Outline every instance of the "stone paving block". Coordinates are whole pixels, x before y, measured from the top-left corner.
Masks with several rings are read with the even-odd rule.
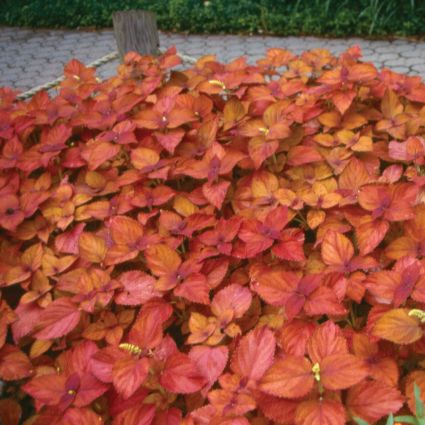
[[[409,72],[409,67],[405,66],[404,66],[398,65],[400,66],[389,66],[390,69],[395,72],[400,73],[405,73]]]
[[[251,63],[265,54],[268,48],[275,47],[285,48],[297,53],[315,48],[326,48],[337,55],[356,43],[363,48],[364,60],[371,61],[379,68],[382,64],[399,72],[409,72],[413,74],[425,75],[425,42],[413,42],[406,40],[387,41],[383,40],[365,40],[357,38],[345,39],[324,39],[313,37],[280,37],[225,35],[195,35],[160,33],[160,42],[163,49],[175,44],[179,51],[196,57],[209,53],[217,53],[220,60],[228,61],[242,55],[248,56]],[[86,64],[116,49],[116,44],[112,30],[91,31],[33,30],[0,27],[0,84],[4,81],[17,87],[22,87],[26,84],[31,84],[37,80],[35,85],[46,82],[62,74],[64,65],[74,56]],[[114,63],[106,64],[99,68],[98,73],[103,78],[115,74],[118,61]]]

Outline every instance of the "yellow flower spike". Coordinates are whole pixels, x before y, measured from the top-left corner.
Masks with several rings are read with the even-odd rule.
[[[312,371],[314,375],[314,379],[318,382],[320,382],[320,367],[319,363],[316,362],[312,367]]]
[[[224,90],[226,89],[226,87],[225,85],[222,81],[218,80],[209,80],[208,82],[213,85],[216,85],[221,87],[223,91]]]
[[[70,395],[75,395],[76,393],[76,391],[72,389],[71,389],[67,391],[67,394]]]
[[[127,343],[121,343],[118,347],[126,351],[127,351],[132,354],[136,355],[140,355],[142,353],[142,349],[136,345],[135,344]]]
[[[264,127],[260,127],[258,130],[266,136],[268,135],[269,131],[269,129]]]
[[[425,323],[425,311],[424,311],[420,309],[413,309],[409,311],[408,316],[417,318],[419,319],[421,323]]]

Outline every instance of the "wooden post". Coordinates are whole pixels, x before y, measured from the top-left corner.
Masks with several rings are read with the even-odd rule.
[[[144,10],[131,10],[127,11],[117,11],[112,14],[114,31],[116,41],[121,61],[127,52],[134,51],[142,55],[157,55],[159,48],[159,35],[158,33],[155,14]]]

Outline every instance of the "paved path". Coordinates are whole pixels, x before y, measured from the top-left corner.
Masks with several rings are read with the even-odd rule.
[[[10,86],[18,89],[25,90],[53,79],[61,75],[64,64],[74,57],[87,64],[116,49],[112,30],[92,31],[34,30],[0,27],[0,86]],[[209,53],[216,53],[220,61],[226,61],[245,54],[253,61],[262,56],[268,47],[285,47],[297,53],[313,48],[326,48],[337,54],[354,44],[359,44],[363,50],[365,60],[373,61],[378,67],[383,66],[389,67],[398,72],[404,72],[425,77],[425,42],[417,42],[404,40],[386,41],[372,41],[355,38],[347,39],[324,39],[312,37],[282,37],[219,35],[191,35],[160,33],[161,48],[175,44],[180,52],[196,57]],[[101,66],[98,71],[99,76],[104,78],[113,74],[118,62],[114,61]]]

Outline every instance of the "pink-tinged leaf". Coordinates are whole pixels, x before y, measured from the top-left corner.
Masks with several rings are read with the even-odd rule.
[[[115,303],[123,305],[140,305],[144,304],[151,299],[160,296],[160,294],[154,287],[156,281],[152,276],[137,270],[126,272],[120,275],[118,280],[122,284],[123,288],[122,292],[119,292],[115,299]]]
[[[68,334],[70,332],[77,326],[80,320],[81,313],[76,304],[75,304],[68,298],[63,297],[56,300],[52,303],[41,313],[39,322],[37,327],[41,330],[36,333],[35,337],[42,340],[58,338]]]
[[[206,278],[203,274],[199,273],[193,273],[181,284],[173,291],[176,296],[182,297],[190,301],[195,303],[206,304],[210,304],[209,294],[210,288]]]
[[[227,364],[229,352],[226,346],[215,347],[197,346],[191,349],[189,356],[195,363],[208,382],[208,387],[211,387],[223,372]]]
[[[265,327],[257,328],[246,335],[240,340],[232,360],[231,366],[233,371],[243,378],[247,378],[250,380],[257,381],[261,379],[266,371],[272,364],[275,352],[276,342],[273,332],[269,329]]]
[[[183,138],[185,133],[184,130],[178,129],[169,131],[166,133],[155,132],[154,134],[158,141],[169,153],[173,154],[175,149],[179,144]]]
[[[142,385],[148,374],[149,366],[149,362],[147,358],[143,358],[139,359],[130,355],[115,362],[112,369],[112,375],[114,387],[121,396],[126,399],[133,395],[138,388]]]
[[[252,300],[252,296],[250,290],[238,284],[232,284],[219,291],[214,297],[211,306],[211,310],[218,318],[223,317],[229,317],[238,318],[242,317],[249,308]]]
[[[17,314],[18,318],[11,326],[13,338],[16,345],[20,340],[22,338],[32,332],[35,327],[38,323],[43,310],[35,301],[31,303],[21,304],[16,308],[15,313]]]
[[[56,237],[55,242],[55,247],[59,253],[60,252],[70,254],[78,255],[79,251],[79,240],[80,236],[83,232],[86,223],[78,223],[73,229],[62,234]]]
[[[112,372],[113,370],[113,366],[118,360],[127,356],[126,352],[114,346],[109,346],[98,351],[91,357],[89,365],[89,369],[90,373],[94,375],[99,381],[106,383],[111,383],[113,380]]]
[[[177,353],[170,356],[166,361],[165,366],[160,378],[161,385],[167,390],[173,393],[182,394],[186,394],[193,393],[200,390],[207,383],[207,379],[203,375],[198,368],[195,362],[188,356],[182,353]]]
[[[208,202],[214,206],[218,209],[220,209],[223,203],[230,185],[230,182],[224,180],[217,183],[213,183],[209,182],[205,183],[202,187],[202,192],[205,197],[208,201]]]
[[[81,407],[87,406],[90,404],[96,399],[103,395],[109,388],[109,386],[97,380],[94,376],[89,373],[86,373],[81,376],[80,381],[80,385],[76,394],[74,402],[74,406]]]

